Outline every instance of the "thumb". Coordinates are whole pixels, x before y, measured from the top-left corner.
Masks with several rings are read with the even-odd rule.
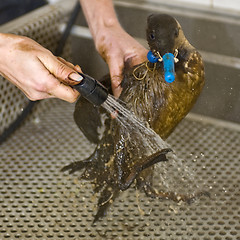
[[[65,64],[65,62],[64,61],[60,61],[58,58],[53,55],[45,57],[44,56],[39,58],[39,59],[47,70],[56,78],[60,81],[68,85],[75,85],[76,83],[76,81],[80,81],[83,79],[82,78],[77,72],[75,66],[71,67],[71,64]]]

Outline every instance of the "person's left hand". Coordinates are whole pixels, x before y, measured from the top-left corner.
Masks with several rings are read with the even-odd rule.
[[[132,37],[122,29],[121,25],[115,25],[104,29],[101,29],[96,36],[95,45],[98,51],[107,63],[109,67],[111,77],[112,89],[115,96],[119,97],[122,89],[120,84],[122,80],[122,72],[124,65],[126,61],[130,62],[130,65],[133,66],[138,64],[146,60],[148,50],[146,49]]]

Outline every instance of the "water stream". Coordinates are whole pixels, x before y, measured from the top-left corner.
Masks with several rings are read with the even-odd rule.
[[[146,148],[150,153],[150,154],[155,152],[159,150],[159,149],[170,148],[169,144],[162,140],[160,136],[153,131],[150,127],[148,127],[146,122],[142,121],[135,116],[135,114],[124,107],[124,103],[117,99],[116,99],[111,95],[110,94],[105,102],[104,102],[102,106],[110,113],[114,115],[121,125],[128,131],[131,136],[131,134],[136,136],[138,136],[137,141],[142,142]]]
[[[145,149],[144,150],[144,155],[150,155],[162,149],[167,148],[173,148],[166,142],[156,133],[148,126],[146,122],[142,121],[135,116],[135,114],[124,107],[125,104],[118,99],[115,99],[113,96],[109,95],[106,101],[102,105],[109,113],[113,114],[122,126],[124,127],[131,137],[131,141],[134,141],[133,146],[141,146],[141,150]],[[155,165],[155,176],[157,180],[156,185],[157,188],[166,191],[179,192],[189,194],[189,193],[193,194],[198,191],[200,187],[195,179],[195,174],[193,169],[188,166],[187,161],[178,157],[174,151],[166,155],[169,161],[160,163]]]

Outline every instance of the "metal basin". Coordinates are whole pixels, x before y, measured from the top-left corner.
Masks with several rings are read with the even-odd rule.
[[[142,1],[116,1],[116,9],[123,25],[134,37],[145,38],[145,19],[149,13],[159,11],[169,13],[177,17],[181,23],[189,39],[203,54],[206,64],[207,83],[203,93],[194,109],[182,122],[168,140],[178,154],[190,169],[194,169],[194,182],[206,187],[211,192],[211,198],[203,196],[190,205],[185,203],[177,204],[172,202],[149,198],[132,187],[121,195],[112,206],[107,216],[92,227],[93,216],[96,210],[96,197],[92,196],[91,183],[78,180],[78,174],[71,176],[58,170],[71,161],[83,159],[89,155],[95,147],[86,140],[73,121],[74,105],[58,100],[48,100],[40,102],[33,113],[15,133],[5,142],[0,147],[0,239],[160,239],[231,240],[240,239],[240,149],[239,100],[239,84],[238,46],[235,42],[240,31],[237,16],[202,11],[189,8],[175,7],[153,1],[148,3]],[[73,61],[82,66],[84,71],[98,78],[107,71],[106,66],[96,53],[92,41],[87,35],[80,37],[76,28],[72,38],[73,54]],[[46,20],[42,21],[35,18],[36,14],[28,15],[27,21],[33,26],[47,24],[62,15],[68,15],[71,5],[62,4],[63,13],[59,13],[53,6],[38,10]],[[4,99],[1,109],[6,109],[4,117],[11,116],[14,112]],[[16,97],[22,98],[21,93],[6,92],[8,97],[14,104]],[[40,32],[34,34],[40,42],[47,35]],[[49,39],[55,39],[55,35],[49,30]],[[24,102],[15,107],[16,111],[24,106]],[[155,182],[161,182],[161,170]],[[81,15],[78,20],[83,27]],[[23,23],[22,30],[28,32]]]

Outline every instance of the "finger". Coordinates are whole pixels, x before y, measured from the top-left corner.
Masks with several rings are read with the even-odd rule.
[[[72,68],[78,72],[82,72],[81,67],[79,65],[75,65],[75,66],[71,63],[67,61],[61,57],[57,57],[59,61],[60,61],[66,65]]]
[[[121,93],[122,89],[121,85],[122,79],[122,72],[124,64],[123,61],[115,61],[117,60],[112,61],[111,58],[108,63],[109,68],[111,77],[111,84],[114,96],[117,97],[119,97]]]
[[[74,65],[70,62],[67,61],[61,57],[57,57],[57,59],[69,67],[73,69],[78,72],[81,72],[82,73],[81,67],[78,65]]]
[[[79,65],[75,65],[74,68],[76,71],[81,72],[82,72],[82,70],[80,66]]]
[[[40,61],[49,72],[56,78],[60,81],[68,85],[73,85],[77,83],[75,81],[81,80],[81,76],[79,74],[78,76],[76,75],[77,73],[72,64],[61,58],[58,58],[52,55],[46,57],[44,54],[44,56],[40,56],[39,59]],[[69,77],[71,73],[74,77],[70,78]]]
[[[57,59],[69,67],[73,69],[78,72],[81,72],[82,73],[81,67],[78,65],[74,65],[70,62],[67,61],[61,57],[57,57]]]
[[[49,94],[57,98],[59,98],[66,101],[71,102],[71,103],[76,101],[79,95],[79,94],[76,90],[71,87],[65,85],[60,82],[56,79],[55,78],[56,83],[54,88],[49,89]]]
[[[74,69],[74,65],[71,63],[67,61],[63,58],[58,56],[57,59],[64,64],[73,69]]]
[[[34,101],[45,99],[51,98],[55,98],[56,97],[50,94],[46,93],[41,92],[43,93],[37,92],[31,92],[30,94],[26,92],[23,91],[23,92],[29,100]]]
[[[76,73],[74,72],[72,73],[68,76],[68,80],[64,81],[64,83],[66,83],[72,86],[73,86],[79,83],[80,80],[81,82],[82,77]],[[61,57],[57,57],[57,59],[69,67],[70,67],[77,71],[78,72],[82,72],[82,71],[79,65],[74,66],[73,64],[67,61]],[[73,81],[70,80],[75,80]]]
[[[132,56],[131,61],[132,66],[134,66],[143,62],[147,60],[147,56],[148,50],[144,48],[142,48],[141,51],[139,51],[136,55]]]
[[[120,98],[118,97],[120,96],[122,91],[121,83],[122,77],[120,76],[116,76],[116,75],[112,77],[111,76],[111,80],[115,85],[116,86],[112,87],[113,94],[116,98]],[[119,83],[119,85],[116,85],[116,83]]]

